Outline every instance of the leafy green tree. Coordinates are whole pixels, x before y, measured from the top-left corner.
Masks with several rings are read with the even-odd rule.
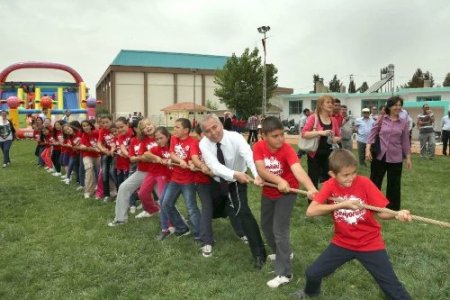
[[[351,80],[349,84],[348,92],[350,93],[354,93],[356,92],[356,88],[355,84],[353,80]]]
[[[401,87],[408,88],[423,88],[424,86],[424,80],[430,80],[430,87],[434,86],[434,80],[432,74],[428,71],[424,72],[419,68],[418,68],[413,75],[412,79],[406,84]]]
[[[450,86],[450,73],[447,73],[447,74],[444,80],[443,85],[445,87],[446,87]]]
[[[320,79],[320,75],[318,74],[313,74],[313,79],[314,89],[314,93],[317,93],[316,83],[317,85],[317,83]]]
[[[369,87],[367,83],[368,82],[363,82],[362,85],[356,90],[359,91],[361,93],[363,93],[369,89]]]
[[[263,85],[263,64],[257,48],[250,52],[248,47],[239,58],[234,53],[227,61],[223,69],[216,71],[214,81],[218,86],[215,90],[215,94],[219,99],[223,103],[229,108],[235,110],[240,117],[247,117],[256,112],[260,114],[262,105]],[[271,64],[266,64],[267,103],[271,97],[273,92],[277,87],[277,70],[275,66]]]
[[[340,80],[338,79],[336,73],[333,78],[329,83],[329,88],[330,92],[334,92],[338,93],[340,92],[341,84]]]
[[[206,102],[206,107],[209,109],[213,110],[217,110],[218,108],[218,107],[217,103],[212,101],[208,99]]]

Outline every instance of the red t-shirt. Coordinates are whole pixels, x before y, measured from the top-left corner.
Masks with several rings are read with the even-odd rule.
[[[109,129],[106,129],[102,128],[98,130],[98,142],[102,144],[106,149],[111,150],[112,147],[115,143],[115,138],[113,134],[111,133]]]
[[[94,130],[89,133],[89,134],[84,132],[81,136],[81,144],[87,147],[96,147],[98,143],[98,131]],[[94,151],[86,151],[82,150],[81,153],[82,157],[99,157],[101,153]]]
[[[291,188],[298,188],[299,184],[291,169],[292,164],[299,163],[297,155],[292,147],[286,143],[279,149],[273,152],[269,148],[265,140],[259,140],[253,147],[253,155],[254,161],[263,161],[266,169],[272,173],[279,176],[288,182]],[[283,194],[276,188],[264,186],[262,192],[263,195],[272,199],[280,198]]]
[[[116,169],[121,170],[129,170],[130,168],[130,162],[129,158],[121,156],[121,145],[125,146],[126,149],[128,149],[132,136],[133,132],[130,128],[126,134],[119,135],[116,140],[116,144],[117,154],[120,154],[116,156]]]
[[[63,144],[64,142],[63,134],[62,130],[56,130],[55,135],[55,140],[54,142],[59,144]],[[60,150],[58,151],[63,152],[63,147],[62,147],[59,145],[54,145],[53,148],[55,150]]]
[[[152,169],[152,173],[155,177],[160,176],[164,176],[168,178],[170,178],[172,173],[172,169],[170,169],[166,166],[162,164],[156,163],[154,163]],[[164,159],[169,159],[170,157],[170,149],[168,146],[162,147],[158,146],[154,147],[149,151],[156,156],[160,157]]]
[[[332,243],[336,245],[350,250],[363,252],[381,250],[385,248],[384,241],[381,234],[381,226],[374,216],[372,211],[363,208],[358,210],[342,209],[334,211],[332,215],[335,231]],[[319,192],[315,197],[314,200],[322,204],[326,202],[333,203],[331,200],[326,200],[330,197],[341,197],[345,199],[356,199],[361,201],[362,203],[379,207],[385,207],[389,202],[377,187],[368,178],[357,175],[351,186],[347,187],[342,186],[333,178],[326,181]]]
[[[137,155],[142,155],[146,152],[150,151],[152,148],[157,146],[156,140],[152,137],[146,137],[141,141]],[[143,162],[139,161],[137,165],[137,169],[140,171],[145,172],[150,172],[152,167],[153,163],[149,162]]]
[[[210,183],[211,178],[207,175],[200,171],[196,171],[195,173],[194,171],[194,181],[195,183],[204,184]],[[199,146],[199,141],[197,140],[198,141],[197,143],[193,145],[191,152],[191,156],[193,155],[197,155],[199,159],[203,162],[203,160]]]
[[[183,140],[179,139],[178,137],[172,136],[170,143],[170,152],[175,154],[179,158],[187,162],[190,160],[191,154],[192,149],[197,142],[198,145],[198,140],[190,136]],[[181,184],[186,184],[193,183],[194,173],[189,168],[184,169],[175,165],[171,177],[171,181]]]

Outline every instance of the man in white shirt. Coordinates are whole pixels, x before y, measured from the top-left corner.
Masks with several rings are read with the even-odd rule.
[[[359,159],[359,164],[362,166],[366,166],[365,159],[365,150],[368,138],[371,130],[373,126],[376,121],[370,116],[370,112],[369,108],[363,108],[362,111],[362,117],[356,119],[355,126],[355,130],[357,134],[356,138],[357,142],[358,155]]]
[[[443,117],[441,123],[442,132],[441,133],[441,137],[443,144],[443,155],[448,155],[447,150],[448,143],[450,139],[450,111],[448,111],[448,115]]]
[[[214,114],[207,114],[200,123],[201,129],[205,136],[200,142],[200,147],[201,153],[206,164],[214,175],[214,180],[220,183],[220,192],[228,195],[229,205],[232,206],[237,218],[241,221],[244,232],[248,239],[249,245],[254,259],[255,267],[261,269],[265,262],[267,256],[258,225],[248,205],[247,196],[247,184],[251,182],[251,178],[245,173],[248,166],[255,179],[255,184],[262,184],[262,179],[258,176],[253,159],[253,155],[250,147],[243,137],[238,133],[224,130],[219,118]]]

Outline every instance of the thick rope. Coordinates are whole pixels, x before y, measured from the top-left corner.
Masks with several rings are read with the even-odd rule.
[[[450,223],[448,222],[441,221],[428,218],[415,215],[411,215],[412,219],[418,221],[425,223],[436,225],[443,227],[445,227],[450,228]],[[374,211],[388,213],[396,216],[400,213],[399,212],[386,208],[378,207],[366,204],[364,204],[360,203],[361,207]],[[303,195],[307,195],[307,191],[292,188],[289,190],[293,193],[301,194]],[[272,183],[265,182],[264,185],[270,187],[277,188],[277,185]],[[345,201],[341,198],[330,198],[330,200],[337,202],[340,202]]]

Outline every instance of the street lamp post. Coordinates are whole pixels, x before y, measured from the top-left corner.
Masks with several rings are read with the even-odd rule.
[[[196,120],[196,73],[197,69],[191,69],[193,73],[193,120]]]
[[[262,115],[266,115],[267,97],[267,91],[266,62],[266,38],[267,40],[266,33],[270,30],[270,26],[262,26],[257,28],[258,32],[262,34],[264,36],[262,40],[263,46],[264,57],[263,72],[263,90],[262,109]]]

